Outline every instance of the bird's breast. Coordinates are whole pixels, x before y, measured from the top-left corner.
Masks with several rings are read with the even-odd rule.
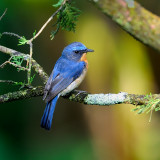
[[[86,64],[87,69],[88,68],[88,64],[87,57],[86,53],[84,53],[81,58],[80,61],[84,61]]]
[[[74,81],[65,89],[61,92],[62,97],[63,96],[70,92],[79,86],[83,80],[86,74],[87,70],[87,68],[85,68],[80,76]]]

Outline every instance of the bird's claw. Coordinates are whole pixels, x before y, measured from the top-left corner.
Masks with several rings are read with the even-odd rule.
[[[78,91],[78,92],[75,96],[76,98],[79,94],[84,93],[88,93],[85,91]]]

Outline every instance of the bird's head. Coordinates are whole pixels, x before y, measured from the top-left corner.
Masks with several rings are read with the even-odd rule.
[[[82,56],[88,52],[92,52],[95,50],[88,49],[86,46],[79,42],[74,42],[65,47],[62,53],[62,56],[66,58],[71,60],[78,61],[82,58]]]

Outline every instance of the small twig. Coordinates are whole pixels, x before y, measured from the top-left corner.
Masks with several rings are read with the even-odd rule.
[[[2,18],[3,18],[7,11],[7,7],[4,12],[0,18],[0,22]]]
[[[18,56],[22,56],[24,59],[24,60],[28,61],[30,57],[28,54],[25,54],[12,49],[8,48],[4,46],[1,46],[0,44],[0,52],[7,54],[11,56],[16,56],[14,55]],[[31,63],[32,61],[32,67],[35,71],[35,72],[39,74],[39,75],[43,81],[44,85],[46,83],[48,79],[48,75],[47,74],[41,66],[32,58]]]
[[[45,28],[50,22],[54,17],[62,8],[66,2],[68,0],[64,0],[62,4],[59,8],[60,9],[56,10],[57,11],[52,14],[52,15],[45,23],[37,33],[35,36],[28,41],[28,44],[38,37],[42,32]]]
[[[25,71],[23,70],[28,71],[29,71],[29,69],[18,65],[12,62],[8,61],[4,62],[4,63],[0,65],[0,68],[2,68],[7,64],[9,64],[17,68],[20,68],[18,69]]]
[[[5,61],[2,65],[1,63],[0,68],[2,68],[8,63],[9,63],[13,56],[12,56],[7,60],[9,61]]]
[[[2,68],[7,64],[10,62],[8,61],[6,61],[0,65],[0,68]]]
[[[14,66],[15,67],[21,69],[19,70],[24,70],[28,71],[29,69],[18,65],[14,63],[10,62],[9,63],[9,64]]]
[[[0,83],[4,83],[13,84],[19,83],[11,80],[0,80]]]
[[[33,88],[33,86],[20,82],[16,82],[11,80],[0,80],[0,83],[6,83],[15,85],[20,86],[24,88],[28,88],[29,89]]]
[[[13,65],[15,67],[19,68],[20,70],[24,70],[28,71],[29,69],[16,64],[12,62],[11,63],[11,59],[14,57],[12,56],[7,60],[9,61],[5,61],[2,65],[1,63],[0,68],[2,68],[7,64]]]
[[[30,53],[29,64],[29,68],[27,76],[28,78],[28,84],[30,84],[31,74],[32,61],[31,63],[32,59],[33,51],[33,45],[31,41],[30,42],[29,46],[30,44]]]
[[[17,34],[10,32],[3,32],[2,35],[7,35],[16,37],[20,39],[21,38],[23,38]]]

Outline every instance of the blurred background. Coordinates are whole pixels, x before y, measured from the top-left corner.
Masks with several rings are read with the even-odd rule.
[[[134,106],[130,105],[102,106],[92,106],[71,102],[62,98],[59,99],[54,115],[51,132],[40,128],[40,121],[46,104],[42,101],[42,97],[38,97],[4,104],[0,104],[0,160],[18,159],[29,160],[39,160],[43,159],[48,160],[52,159],[59,160],[150,160],[160,160],[160,154],[159,150],[160,144],[160,129],[159,125],[160,117],[160,112],[153,112],[151,124],[149,121],[150,114],[139,115],[131,111]],[[52,41],[50,39],[50,33],[53,28],[52,25],[54,22],[50,23],[40,36],[34,42],[34,52],[33,56],[49,75],[50,74],[56,61],[61,54],[64,47],[70,43],[76,41],[84,43],[87,47],[96,50],[93,54],[88,54],[89,68],[87,76],[79,89],[85,90],[91,93],[117,93],[121,91],[131,93],[139,94],[160,93],[160,65],[159,61],[160,57],[159,53],[151,48],[145,46],[133,38],[125,32],[110,19],[104,15],[91,4],[84,0],[75,2],[82,13],[77,24],[77,29],[75,33],[60,31]],[[56,10],[51,6],[57,1],[49,0],[0,0],[0,16],[4,11],[8,7],[7,15],[0,21],[0,32],[13,32],[30,39],[35,30],[39,30],[44,23],[52,14]],[[16,68],[7,65],[4,69],[0,69],[0,79],[4,80],[8,79],[16,81],[27,81],[25,72],[17,72]],[[29,52],[29,46],[17,46],[18,40],[13,37],[3,36],[0,40],[0,44],[5,46],[25,53]],[[151,1],[139,0],[142,5],[154,13],[160,16],[160,0]],[[18,87],[9,85],[0,84],[0,95],[12,91],[18,90]],[[6,54],[0,53],[0,65],[9,58]],[[41,80],[37,74],[32,84],[37,85],[43,85]]]

